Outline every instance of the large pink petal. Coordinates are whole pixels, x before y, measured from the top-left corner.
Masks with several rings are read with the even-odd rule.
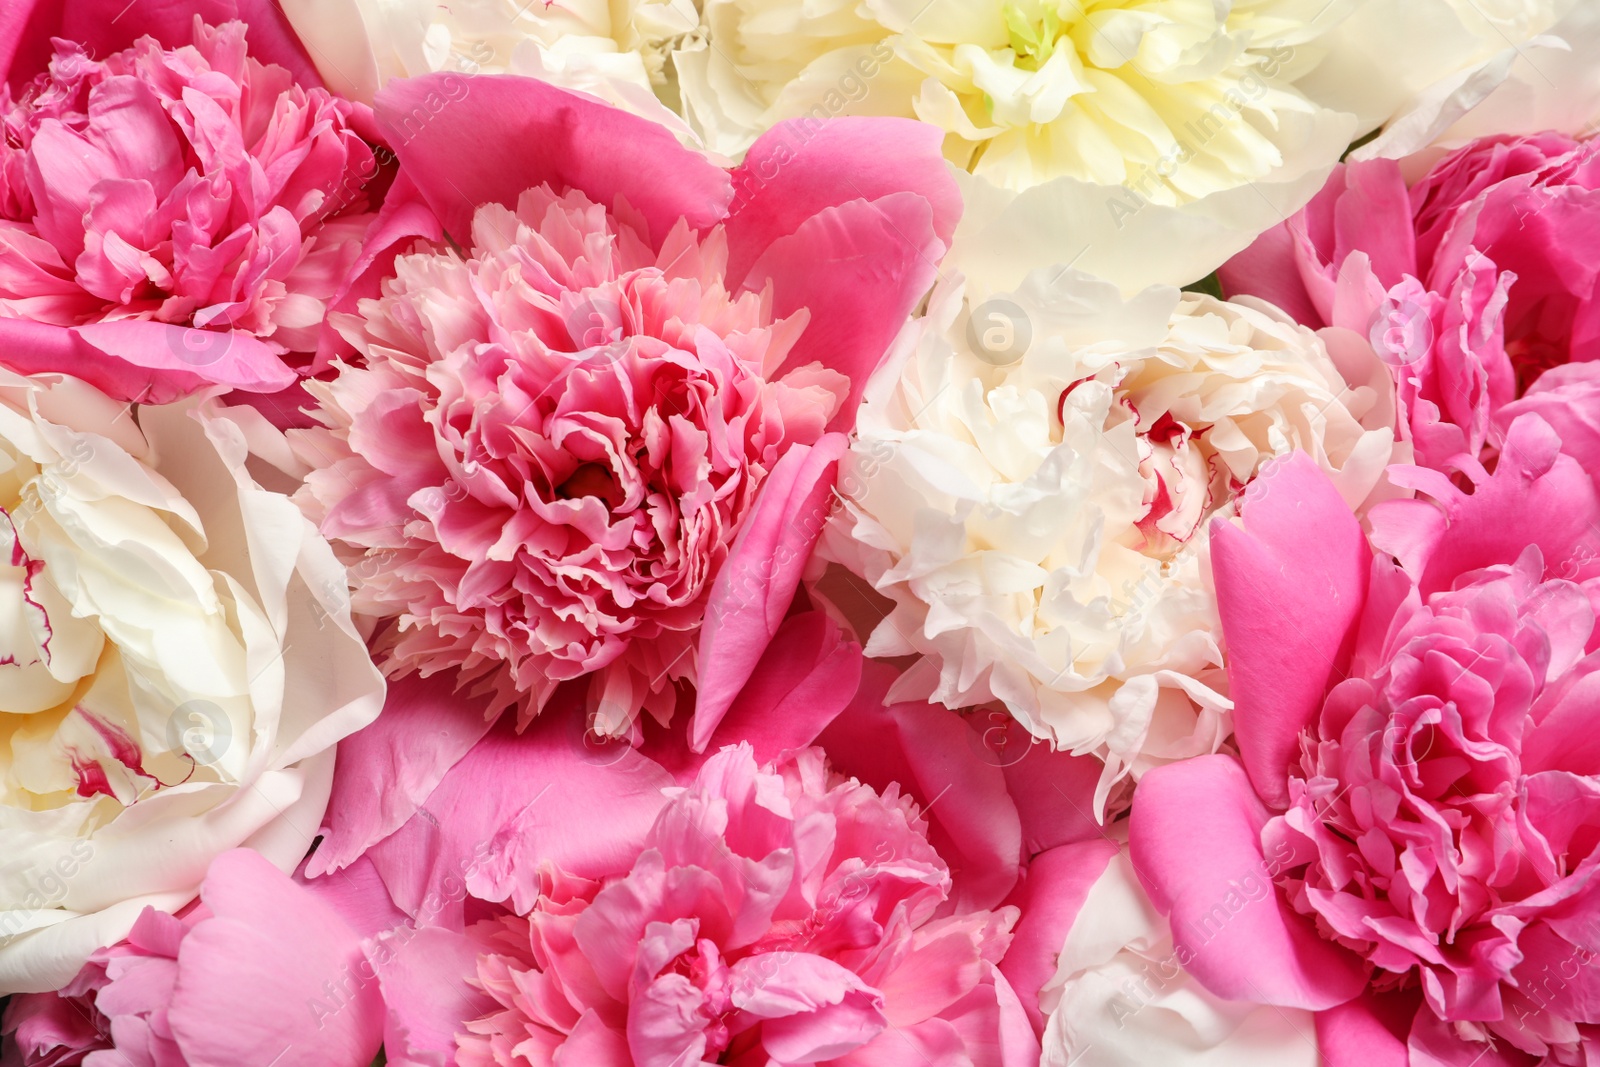
[[[601,877],[626,870],[636,856],[673,780],[665,770],[625,744],[586,744],[585,720],[574,698],[582,689],[570,686],[561,691],[529,729],[519,735],[507,716],[447,772],[424,806],[402,828],[368,851],[398,905],[409,914],[442,925],[459,920],[463,886],[484,900],[512,900],[525,912],[537,894],[539,865],[549,862],[579,877]]]
[[[1007,903],[1021,908],[1021,917],[1013,932],[1012,942],[999,968],[1012,987],[1036,1032],[1042,1034],[1046,1018],[1039,1005],[1038,992],[1055,973],[1059,954],[1090,890],[1119,849],[1114,842],[1102,838],[1054,848],[1033,858],[1016,890]]]
[[[1270,815],[1252,789],[1242,766],[1229,755],[1207,755],[1153,769],[1141,780],[1135,794],[1130,827],[1130,857],[1155,907],[1170,918],[1177,960],[1217,997],[1320,1011],[1353,998],[1366,986],[1358,958],[1318,935],[1309,919],[1295,912],[1274,887],[1262,853],[1261,832]]]
[[[213,862],[202,889],[202,899],[213,915],[192,928],[178,950],[179,974],[167,1018],[190,1067],[224,1067],[272,1061],[331,1067],[369,1063],[380,1046],[384,1013],[377,983],[356,935],[331,907],[292,881],[256,852],[241,849],[225,853]]]
[[[942,136],[936,128],[906,119],[849,117],[822,122],[802,118],[777,124],[755,142],[732,177],[735,194],[728,221],[729,277],[737,283],[777,240],[796,232],[812,217],[852,201],[877,201],[905,191],[914,194],[930,205],[932,233],[924,235],[908,232],[904,237],[937,259],[948,245],[962,211],[960,192],[942,156]],[[939,241],[938,251],[933,253],[929,238]]]
[[[387,1062],[394,1067],[449,1067],[456,1062],[455,1034],[465,1031],[465,1023],[489,1015],[499,1007],[493,999],[476,987],[478,952],[477,944],[461,933],[434,927],[417,928],[405,927],[377,943],[371,953],[377,964],[378,981],[388,1009],[383,1041]]]
[[[859,694],[818,738],[836,769],[880,791],[894,783],[925,807],[930,823],[928,839],[951,867],[954,897],[961,911],[995,907],[1012,891],[1021,865],[1021,821],[1006,788],[1005,776],[980,737],[961,716],[939,705],[910,703],[885,707],[881,702],[895,672],[883,664],[867,662]]]
[[[1105,766],[1093,756],[1076,756],[1034,739],[1022,725],[1005,711],[989,711],[973,716],[972,724],[986,759],[1001,766],[1008,791],[1021,817],[1024,858],[1068,843],[1101,840],[1104,831],[1094,815],[1094,795]]]
[[[1270,464],[1246,492],[1243,508],[1244,531],[1227,523],[1212,524],[1211,547],[1218,606],[1229,656],[1231,695],[1235,705],[1235,731],[1244,765],[1259,796],[1280,809],[1289,802],[1285,772],[1297,754],[1299,734],[1314,720],[1329,685],[1348,655],[1347,639],[1362,610],[1371,556],[1363,531],[1327,477],[1308,456],[1298,452]]]
[[[307,865],[308,875],[317,876],[346,866],[370,847],[399,829],[425,802],[449,770],[482,738],[493,722],[485,714],[486,702],[453,691],[458,679],[449,671],[426,678],[411,676],[390,681],[383,711],[375,722],[339,742],[334,780],[328,810],[326,835]]]
[[[130,321],[100,323],[71,328],[12,318],[0,318],[0,362],[22,374],[63,373],[78,377],[120,401],[166,404],[218,383],[245,390],[267,392],[282,389],[296,381],[293,373],[261,341],[244,334],[194,330],[158,323]]]
[[[304,867],[294,875],[296,882],[335,911],[360,938],[372,938],[403,925],[407,917],[394,904],[375,866],[364,857],[336,872],[313,879],[306,879],[303,874]]]
[[[546,182],[557,190],[576,189],[611,209],[622,199],[643,215],[657,246],[681,218],[700,230],[721,221],[733,192],[726,172],[702,155],[682,146],[666,128],[589,97],[531,78],[508,75],[465,76],[443,73],[390,81],[375,97],[376,118],[412,179],[449,234],[465,242],[475,207],[492,202],[513,207],[523,191]]]
[[[75,326],[74,332],[102,357],[106,370],[99,373],[114,375],[123,395],[145,382],[149,393],[144,402],[167,402],[154,397],[175,398],[204,385],[217,384],[248,392],[271,393],[292,386],[297,376],[264,342],[243,331],[210,331],[150,321],[118,320]],[[127,365],[113,371],[113,362]]]
[[[699,640],[697,698],[692,734],[695,751],[704,751],[715,729],[752,674],[788,611],[808,559],[831,509],[838,462],[848,444],[842,434],[826,434],[814,445],[792,447],[770,472],[712,588]]]
[[[846,707],[857,691],[863,664],[860,646],[848,640],[825,613],[814,610],[786,618],[759,664],[734,701],[706,747],[711,752],[742,742],[751,743],[757,764],[769,763],[784,751],[806,747]]]
[[[830,421],[829,430],[851,430],[866,383],[883,359],[890,344],[934,280],[945,247],[935,234],[936,216],[928,201],[915,193],[899,192],[871,201],[859,200],[828,208],[801,223],[794,234],[776,239],[753,264],[743,285],[756,290],[772,285],[775,313],[784,317],[809,308],[811,319],[784,363],[785,370],[817,362],[848,377],[852,392]]]
[[[1417,998],[1404,995],[1368,994],[1320,1012],[1315,1017],[1317,1043],[1325,1067],[1408,1067],[1406,1037],[1417,1008]]]

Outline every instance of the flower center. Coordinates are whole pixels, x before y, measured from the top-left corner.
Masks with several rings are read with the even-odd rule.
[[[1063,23],[1055,10],[1047,7],[1039,17],[1031,17],[1021,5],[1013,2],[1005,5],[1003,15],[1009,36],[1010,46],[1015,56],[1015,67],[1035,72],[1047,62],[1061,41]]]

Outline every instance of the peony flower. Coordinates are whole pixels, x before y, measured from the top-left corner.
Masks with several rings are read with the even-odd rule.
[[[1130,0],[1084,5],[1058,0],[970,0],[966,2],[705,0],[702,37],[688,39],[674,54],[685,115],[711,148],[735,156],[777,122],[802,117],[814,123],[841,114],[897,115],[922,119],[944,130],[946,156],[960,169],[968,213],[951,256],[969,279],[1013,289],[1030,269],[1069,261],[1134,293],[1152,283],[1184,284],[1204,276],[1261,230],[1306,202],[1357,132],[1354,117],[1326,108],[1299,91],[1294,81],[1313,65],[1308,49],[1341,20],[1349,4],[1173,3]]]
[[[349,880],[296,884],[253,851],[237,850],[219,855],[206,875],[199,902],[180,918],[147,908],[137,918],[126,940],[95,952],[83,968],[62,990],[13,998],[0,1027],[15,1043],[5,1062],[24,1067],[117,1064],[186,1067],[191,1064],[288,1062],[334,1067],[370,1064],[379,1047],[384,1015],[373,968],[365,958],[351,905],[378,895]]]
[[[1099,5],[1091,12],[1057,2],[1010,3],[990,0],[964,5],[869,4],[773,5],[747,0],[706,0],[709,46],[678,55],[687,106],[713,146],[732,155],[745,149],[762,130],[821,104],[831,115],[860,106],[913,115],[946,131],[946,155],[958,166],[1003,188],[1021,190],[1062,175],[1112,188],[1150,177],[1139,193],[1155,203],[1178,204],[1266,176],[1285,159],[1280,129],[1317,111],[1315,105],[1293,90],[1282,68],[1295,45],[1328,27],[1262,12],[1252,5],[1160,5],[1138,2]],[[856,84],[882,77],[882,86]]]
[[[918,1064],[935,1049],[971,1064],[1022,1067],[1038,1062],[1038,1042],[1000,964],[1018,914],[1015,908],[951,910],[951,872],[930,842],[922,809],[893,785],[882,792],[830,771],[822,750],[804,747],[761,767],[749,742],[722,748],[687,773],[684,785],[656,789],[651,820],[638,827],[646,793],[630,791],[663,771],[627,747],[608,769],[588,766],[593,759],[546,719],[532,729],[539,761],[564,784],[585,777],[605,778],[626,823],[599,823],[581,837],[563,831],[559,812],[517,816],[494,837],[532,865],[501,851],[465,877],[465,908],[405,938],[379,939],[393,961],[378,972],[391,1011],[391,1052],[422,1059],[446,1051],[459,1064],[548,1064],[574,1058],[637,1064],[735,1061]],[[372,860],[390,885],[430,885],[415,852],[379,850]],[[440,808],[444,841],[462,840],[481,828],[482,803]],[[528,746],[516,745],[490,759],[527,761]],[[497,909],[478,903],[485,897],[507,902]]]
[[[426,123],[425,104],[451,75],[400,82],[379,96],[379,119],[395,128],[423,123],[400,147],[402,171],[422,188],[460,249],[428,244],[399,259],[380,296],[336,324],[364,358],[311,387],[322,429],[294,436],[310,470],[301,500],[355,565],[357,611],[391,621],[376,645],[390,674],[454,670],[529,719],[564,681],[593,678],[588,707],[600,733],[627,733],[641,707],[663,721],[673,712],[679,681],[698,682],[696,741],[702,745],[781,619],[830,503],[832,471],[868,375],[929,281],[958,206],[928,131],[909,123],[875,119],[842,123],[761,166],[762,184],[729,210],[730,177],[643,120],[530,79],[480,76],[446,122]],[[504,128],[520,159],[505,172],[471,154],[471,144]],[[869,144],[888,161],[872,173],[853,170]]]
[[[949,890],[949,873],[926,839],[926,824],[909,800],[829,775],[822,752],[809,749],[765,772],[757,767],[748,746],[722,750],[663,809],[629,870],[598,885],[554,877],[527,917],[506,917],[467,928],[478,953],[477,982],[495,1003],[491,1013],[466,1023],[457,1062],[474,1067],[604,1056],[640,1064],[713,1061],[725,1057],[755,1057],[789,1063],[919,1063],[935,1047],[979,1066],[1035,1063],[1038,1047],[997,964],[1007,947],[1016,909],[937,917]]]
[[[1071,846],[1069,861],[1076,875],[1058,906],[1070,913],[1070,930],[1059,947],[1058,966],[1040,997],[1049,1014],[1040,1067],[1133,1067],[1154,1062],[1185,1067],[1315,1067],[1319,1064],[1311,1012],[1222,999],[1210,993],[1183,968],[1187,954],[1175,949],[1167,921],[1151,906],[1121,840],[1102,840]],[[1270,881],[1247,874],[1234,886],[1238,900],[1257,898],[1273,891]]]
[[[351,127],[358,109],[320,88],[298,85],[290,71],[247,56],[244,23],[209,28],[195,16],[191,44],[168,48],[149,36],[101,59],[69,41],[58,41],[47,72],[0,92],[0,119],[7,135],[0,149],[0,343],[13,370],[72,373],[120,399],[165,403],[214,383],[258,394],[288,387],[319,346],[323,318],[358,258],[371,218],[363,185],[378,173],[372,152]]]
[[[1132,858],[1200,982],[1218,996],[1314,1010],[1324,1063],[1579,1064],[1593,1043],[1591,895],[1600,815],[1588,690],[1600,642],[1592,599],[1600,572],[1600,499],[1590,478],[1536,414],[1512,423],[1493,474],[1462,456],[1456,483],[1438,471],[1403,467],[1393,474],[1423,497],[1382,503],[1370,512],[1376,555],[1325,478],[1303,456],[1284,461],[1247,498],[1243,529],[1216,527],[1212,554],[1234,692],[1239,759],[1220,754],[1158,769],[1143,779],[1132,808]],[[1221,907],[1231,878],[1265,869],[1275,891]]]
[[[1,814],[9,861],[0,881],[0,990],[54,989],[69,980],[92,951],[125,935],[147,905],[170,912],[191,901],[213,856],[246,845],[288,870],[303,857],[328,801],[335,743],[376,716],[384,688],[349,617],[342,573],[329,548],[286,496],[260,488],[245,467],[245,429],[260,417],[228,416],[214,403],[130,409],[70,378],[28,379],[0,370],[0,707],[7,725]]]
[[[699,19],[694,0],[629,0],[621,5],[595,0],[560,3],[525,3],[520,0],[466,0],[445,5],[419,0],[315,0],[286,0],[284,12],[309,47],[327,83],[350,98],[370,102],[378,90],[391,79],[443,72],[527,75],[584,92],[673,128],[686,141],[694,139],[687,125],[675,114],[676,78],[667,56],[679,41],[697,30]]]
[[[1414,442],[1419,461],[1439,469],[1460,453],[1486,457],[1504,441],[1507,408],[1553,367],[1600,357],[1600,142],[1544,133],[1477,141],[1444,157],[1407,190],[1399,165],[1386,159],[1354,163],[1342,169],[1301,215],[1265,234],[1222,272],[1227,289],[1270,299],[1310,326],[1329,327],[1348,344],[1368,340],[1395,372],[1403,432]]]
[[[892,611],[872,632],[867,655],[924,657],[894,686],[893,700],[930,699],[954,708],[997,702],[1042,740],[1107,761],[1098,805],[1115,780],[1163,761],[1216,750],[1229,731],[1213,597],[1205,577],[1204,531],[1216,516],[1231,516],[1235,496],[1271,457],[1303,447],[1336,476],[1351,507],[1371,495],[1394,448],[1382,398],[1366,387],[1350,387],[1316,337],[1272,309],[1155,287],[1124,303],[1110,284],[1064,270],[1035,272],[1017,292],[968,307],[956,279],[936,290],[926,316],[909,325],[896,349],[898,362],[873,389],[840,483],[846,507],[829,526],[824,551],[893,601]]]
[[[534,936],[563,910],[607,913],[615,898],[641,884],[652,855],[702,864],[726,847],[762,888],[764,905],[737,880],[720,882],[695,915],[724,963],[744,975],[791,975],[786,962],[803,954],[862,968],[900,943],[887,893],[908,892],[924,903],[942,897],[933,920],[911,923],[913,951],[941,920],[978,937],[943,943],[968,963],[941,968],[938,992],[912,974],[851,998],[869,1004],[881,993],[893,1026],[895,990],[920,989],[918,1034],[958,1030],[949,1047],[972,1049],[972,1063],[993,1062],[983,1047],[1002,1039],[1008,1055],[1044,1026],[1036,992],[1052,972],[1066,927],[1051,903],[1074,878],[1073,844],[1100,834],[1090,812],[1098,763],[1029,744],[1007,717],[977,721],[929,704],[883,704],[894,671],[864,658],[825,613],[814,608],[789,615],[702,754],[692,751],[682,730],[648,727],[639,748],[586,733],[574,685],[521,734],[504,721],[484,732],[483,699],[462,698],[445,679],[397,680],[380,720],[343,743],[326,836],[307,866],[318,877],[364,856],[411,920],[413,933],[383,937],[373,950],[390,1013],[385,1042],[391,1062],[452,1063],[469,1019],[490,1029],[515,1025],[520,1005],[500,1003],[479,981],[480,965],[527,970]],[[883,950],[846,952],[835,942],[773,947],[827,923],[806,917],[831,901],[876,912],[849,928]],[[583,1033],[564,1031],[578,1016],[564,1014],[565,1023],[541,1022],[537,1048],[568,1040],[567,1058],[584,1055]],[[737,909],[755,941],[728,948],[727,909]],[[591,959],[638,953],[640,937],[611,938]],[[605,1027],[625,1029],[626,1010],[596,995]],[[775,912],[771,872],[788,869],[792,839],[794,870]],[[728,820],[690,831],[681,820],[725,808]],[[541,966],[532,983],[566,982],[581,972]],[[964,991],[983,1009],[958,1021],[949,1004]],[[992,958],[1002,939],[1010,943],[997,965],[1004,985],[969,953]],[[808,958],[802,964],[848,983],[873,981],[863,969],[852,979]],[[891,1064],[907,1053],[899,1040],[871,1044]],[[443,771],[428,750],[457,747],[465,750]],[[1021,919],[1002,937],[1000,913],[1013,905]],[[487,1029],[466,1043],[500,1055]],[[748,1047],[761,1035],[747,1032],[729,1046]],[[757,789],[755,804],[738,800],[752,781]],[[892,870],[912,881],[878,884]],[[678,970],[691,974],[692,949]],[[467,927],[492,919],[468,938]]]

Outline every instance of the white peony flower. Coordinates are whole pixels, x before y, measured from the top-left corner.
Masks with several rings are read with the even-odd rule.
[[[677,96],[668,53],[682,38],[697,31],[700,17],[693,0],[572,0],[556,4],[535,0],[454,0],[446,5],[432,0],[283,0],[282,7],[329,86],[347,97],[370,102],[378,88],[390,79],[441,71],[532,76],[587,93],[673,128],[686,140],[693,137],[673,111]]]
[[[0,993],[57,988],[70,979],[93,950],[122,938],[146,905],[173,911],[193,899],[212,857],[237,846],[254,847],[287,871],[304,856],[320,826],[331,784],[335,743],[375,718],[385,689],[350,621],[344,576],[330,549],[285,495],[261,489],[246,469],[242,427],[210,403],[129,410],[72,378],[25,378],[0,370],[0,770]]]
[[[1231,303],[1157,286],[1125,302],[1111,284],[1064,268],[1032,273],[1018,290],[969,309],[959,275],[936,288],[925,316],[907,324],[889,364],[869,388],[851,455],[840,472],[845,505],[825,535],[824,551],[894,603],[867,643],[868,655],[924,657],[900,678],[890,700],[932,699],[955,709],[999,701],[1039,739],[1106,759],[1098,804],[1116,779],[1161,762],[1215,750],[1229,733],[1215,602],[1208,578],[1206,524],[1233,515],[1233,499],[1267,459],[1300,448],[1332,474],[1353,507],[1373,493],[1394,453],[1393,412],[1382,392],[1345,382],[1385,381],[1376,366],[1351,367],[1343,376],[1315,334],[1263,303]]]
[[[1155,1062],[1168,1067],[1315,1067],[1319,1062],[1312,1012],[1223,1000],[1212,995],[1183,969],[1184,957],[1174,947],[1168,922],[1155,910],[1141,888],[1124,845],[1090,889],[1060,952],[1056,976],[1040,990],[1041,1008],[1048,1014],[1041,1067],[1138,1067]],[[1244,872],[1237,882],[1242,900],[1256,900],[1273,889],[1259,872]]]

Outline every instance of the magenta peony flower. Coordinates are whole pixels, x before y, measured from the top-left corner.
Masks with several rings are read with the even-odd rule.
[[[187,1067],[191,1064],[263,1064],[275,1062],[341,1067],[369,1064],[379,1047],[384,1014],[373,969],[362,954],[363,917],[382,892],[368,867],[358,875],[298,885],[254,851],[240,849],[218,856],[208,872],[200,901],[180,918],[146,907],[126,940],[97,952],[60,993],[23,994],[11,1000],[0,1028],[8,1037],[7,1067]]]
[[[959,206],[932,130],[891,119],[777,130],[733,179],[650,122],[529,78],[441,76],[398,82],[379,96],[378,119],[395,133],[404,178],[415,183],[459,248],[428,244],[399,259],[380,296],[335,321],[364,357],[313,388],[323,429],[295,434],[296,448],[311,468],[302,499],[325,533],[348,547],[359,611],[391,621],[376,645],[391,675],[453,671],[531,719],[562,682],[592,676],[589,715],[599,733],[625,733],[641,707],[665,722],[685,681],[698,684],[696,740],[702,747],[784,614],[831,501],[832,474],[867,377],[929,280]],[[859,167],[869,144],[877,164]],[[730,212],[735,180],[744,193]]]
[[[1497,415],[1552,367],[1600,358],[1600,142],[1553,133],[1481,140],[1447,155],[1408,190],[1398,163],[1380,159],[1346,165],[1298,216],[1266,233],[1220,272],[1229,292],[1254,294],[1278,304],[1309,326],[1335,328],[1329,345],[1369,341],[1395,372],[1403,412],[1401,422],[1416,445],[1418,461],[1438,469],[1463,451],[1476,457],[1500,444],[1509,421]]]
[[[69,41],[57,40],[48,70],[26,84],[0,89],[0,336],[1,359],[23,373],[58,370],[80,377],[122,400],[164,403],[213,383],[257,393],[284,389],[318,348],[325,314],[356,265],[371,221],[364,184],[378,173],[373,153],[351,127],[359,107],[297,82],[289,70],[259,62],[246,53],[246,26],[234,21],[213,29],[194,17],[192,45],[167,49],[150,36],[100,58]]]
[[[1213,534],[1213,561],[1231,671],[1239,756],[1204,757],[1151,772],[1134,796],[1132,856],[1158,907],[1170,912],[1180,961],[1217,996],[1316,1010],[1324,1063],[1331,1064],[1583,1064],[1600,1043],[1596,1014],[1600,854],[1600,756],[1591,695],[1600,671],[1600,500],[1589,477],[1536,414],[1509,426],[1493,474],[1466,458],[1460,474],[1470,493],[1439,471],[1394,467],[1391,477],[1424,496],[1380,504],[1370,512],[1376,557],[1331,485],[1302,457],[1285,462],[1248,499],[1243,531],[1229,525]],[[1275,883],[1276,893],[1239,894],[1250,878]]]

